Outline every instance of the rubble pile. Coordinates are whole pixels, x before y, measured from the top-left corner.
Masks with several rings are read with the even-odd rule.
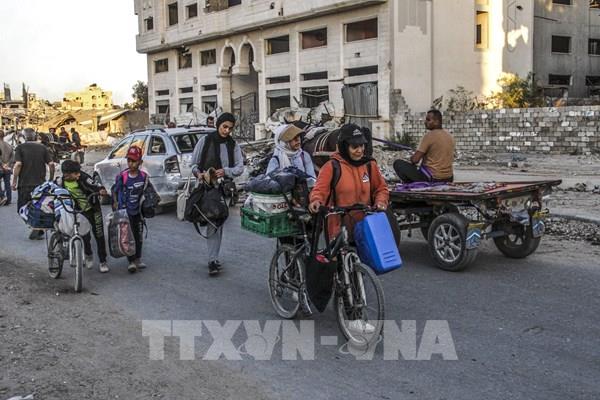
[[[575,241],[579,241],[583,240],[595,245],[600,245],[600,226],[595,224],[576,221],[570,221],[560,218],[548,218],[546,228],[546,233],[562,240]]]

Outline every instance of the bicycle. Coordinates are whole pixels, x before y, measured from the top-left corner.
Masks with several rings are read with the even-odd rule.
[[[66,212],[74,215],[73,235],[69,236],[60,231],[56,222],[52,233],[48,242],[48,266],[49,276],[54,279],[58,279],[62,273],[64,261],[68,259],[71,267],[75,269],[75,275],[74,288],[75,292],[80,293],[83,287],[84,241],[79,231],[80,227],[79,217],[83,211],[77,208],[74,201],[73,206],[65,204],[65,200],[72,200],[72,196],[61,196],[53,195],[54,199],[60,203]],[[99,193],[93,193],[87,196],[88,203],[93,196],[97,196]]]
[[[347,227],[342,223],[341,232],[328,245],[321,254],[330,260],[338,260],[333,282],[334,305],[339,328],[349,344],[359,347],[364,347],[377,343],[383,329],[384,313],[384,293],[380,282],[373,270],[362,262],[355,248],[350,245]],[[279,244],[271,261],[269,276],[269,290],[272,303],[276,311],[282,318],[291,319],[296,317],[300,309],[310,310],[306,288],[305,261],[311,254],[311,244],[307,231],[307,224],[312,221],[312,216],[304,209],[292,208],[290,212],[291,218],[300,224],[302,233],[294,239],[295,244]],[[320,208],[325,215],[324,224],[329,216],[340,215],[342,218],[352,211],[373,212],[370,207],[359,205],[348,207]]]

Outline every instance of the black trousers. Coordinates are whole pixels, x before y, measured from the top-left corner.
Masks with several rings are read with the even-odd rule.
[[[35,187],[36,186],[25,186],[21,187],[21,185],[18,189],[17,210],[17,212],[32,199],[31,193]]]
[[[141,259],[142,254],[143,234],[143,229],[144,225],[142,216],[138,213],[137,215],[129,215],[130,224],[136,243],[136,254],[127,258],[130,263],[138,259]]]
[[[107,258],[106,243],[104,231],[102,211],[91,209],[83,213],[83,216],[89,221],[91,228],[91,232],[84,236],[83,235],[84,247],[84,251],[87,256],[89,256],[93,254],[91,242],[91,235],[93,234],[97,245],[99,261],[102,263],[106,261]]]
[[[431,179],[420,171],[417,166],[407,161],[403,160],[396,160],[393,165],[394,170],[403,183],[422,182],[453,182],[453,176],[446,179]]]

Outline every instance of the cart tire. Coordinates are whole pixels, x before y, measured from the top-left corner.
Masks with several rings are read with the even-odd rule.
[[[508,235],[494,238],[494,242],[499,251],[508,258],[519,259],[525,258],[536,251],[541,241],[541,237],[535,238],[532,236],[531,227],[518,226],[516,230],[519,232],[515,233],[512,233]]]
[[[447,213],[439,216],[433,220],[428,232],[428,242],[430,251],[433,258],[439,268],[447,271],[456,272],[464,270],[470,264],[474,261],[477,255],[478,249],[466,249],[466,234],[468,222],[466,218],[457,213]]]

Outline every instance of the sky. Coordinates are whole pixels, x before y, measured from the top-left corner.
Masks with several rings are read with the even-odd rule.
[[[52,101],[61,101],[65,92],[80,91],[94,82],[104,89],[113,92],[113,103],[121,105],[126,102],[131,102],[132,87],[138,80],[147,81],[146,56],[136,52],[135,39],[137,32],[137,18],[134,14],[134,0],[0,0],[0,81],[10,85],[13,99],[21,99],[21,85],[23,81],[31,92],[42,98]]]

